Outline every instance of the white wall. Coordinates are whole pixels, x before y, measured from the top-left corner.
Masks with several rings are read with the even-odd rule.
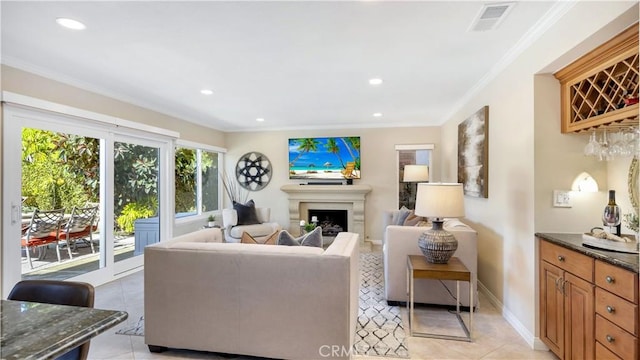
[[[2,74],[1,85],[3,91],[8,91],[24,95],[99,113],[179,132],[181,139],[202,143],[214,146],[224,147],[224,133],[213,129],[187,122],[183,119],[180,119],[88,91],[8,66],[2,64],[1,69]]]
[[[550,76],[535,76],[559,58],[567,64],[564,54],[579,45],[581,49],[591,49],[598,45],[594,39],[604,40],[616,34],[591,38],[592,44],[581,44],[588,37],[615,20],[615,26],[608,26],[606,31],[621,30],[638,18],[637,6],[622,19],[616,19],[637,2],[579,2],[510,65],[465,103],[442,127],[442,147],[443,180],[456,180],[457,125],[484,105],[489,105],[489,199],[465,198],[466,219],[479,232],[478,279],[502,307],[504,316],[533,347],[541,344],[535,340],[538,334],[537,295],[537,245],[534,235],[536,231],[580,232],[591,227],[602,209],[602,194],[596,194],[570,209],[556,209],[551,206],[551,190],[556,189],[568,189],[577,173],[575,169],[590,169],[599,181],[617,184],[616,175],[606,174],[606,164],[595,164],[592,160],[578,156],[584,145],[583,138],[560,134],[559,119],[559,87]],[[573,51],[572,56],[580,56]]]
[[[302,181],[288,180],[288,139],[298,137],[347,136],[361,136],[361,156],[362,178],[353,182],[357,184],[367,184],[373,187],[366,199],[365,210],[365,238],[381,241],[383,233],[381,222],[383,210],[397,209],[397,160],[394,146],[400,144],[434,144],[432,180],[437,182],[440,178],[440,127],[414,127],[404,128],[353,129],[327,130],[295,130],[285,131],[228,133],[226,137],[228,152],[226,158],[226,169],[233,172],[238,159],[245,153],[254,151],[262,153],[268,157],[273,167],[273,177],[267,187],[260,191],[250,193],[249,198],[255,200],[258,206],[271,208],[272,219],[284,226],[288,226],[289,219],[287,194],[281,191],[280,187],[285,184],[299,183]]]

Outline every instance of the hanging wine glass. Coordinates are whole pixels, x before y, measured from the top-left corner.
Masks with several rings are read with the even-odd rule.
[[[605,160],[610,160],[611,158],[608,139],[607,137],[607,133],[606,128],[603,132],[602,142],[601,140],[600,144],[599,159],[600,161]]]
[[[599,154],[600,149],[600,145],[597,140],[596,137],[596,131],[594,130],[590,137],[589,141],[585,147],[584,150],[584,155],[587,156],[594,156],[598,154]]]
[[[610,144],[609,151],[609,155],[612,157],[620,156],[624,154],[625,150],[625,143],[623,134],[622,130],[617,132],[611,132],[609,135],[609,140]]]

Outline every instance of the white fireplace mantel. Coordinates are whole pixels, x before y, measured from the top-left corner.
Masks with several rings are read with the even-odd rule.
[[[368,185],[310,185],[289,184],[281,186],[281,191],[288,193],[289,203],[289,217],[290,221],[289,228],[291,232],[299,229],[300,220],[304,220],[308,222],[307,215],[307,209],[344,209],[348,211],[348,232],[359,233],[360,242],[364,241],[364,235],[365,203],[366,195],[373,189]]]

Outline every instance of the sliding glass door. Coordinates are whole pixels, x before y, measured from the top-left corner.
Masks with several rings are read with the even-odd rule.
[[[145,246],[160,241],[160,199],[159,195],[160,181],[161,144],[151,142],[133,138],[126,139],[119,137],[114,143],[114,161],[113,201],[114,215],[116,224],[113,230],[113,246],[114,262],[128,262],[134,266],[142,265],[141,260],[135,258],[143,254]],[[122,270],[126,270],[127,266],[119,266]]]
[[[119,128],[109,124],[5,104],[3,116],[3,207],[2,260],[3,295],[18,281],[24,278],[59,279],[72,279],[89,282],[98,285],[142,266],[142,247],[170,235],[173,218],[169,215],[173,206],[169,191],[173,186],[173,172],[173,139],[137,130]],[[36,231],[34,216],[54,209],[63,209],[59,229],[44,235]],[[84,217],[92,216],[91,221],[77,222],[71,220]]]

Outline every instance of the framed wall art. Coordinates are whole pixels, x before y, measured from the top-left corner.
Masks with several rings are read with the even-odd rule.
[[[489,187],[488,176],[488,165],[489,167],[488,149],[489,142],[488,133],[489,107],[485,106],[458,125],[458,182],[463,184],[464,194],[473,197],[488,198],[488,191]]]

